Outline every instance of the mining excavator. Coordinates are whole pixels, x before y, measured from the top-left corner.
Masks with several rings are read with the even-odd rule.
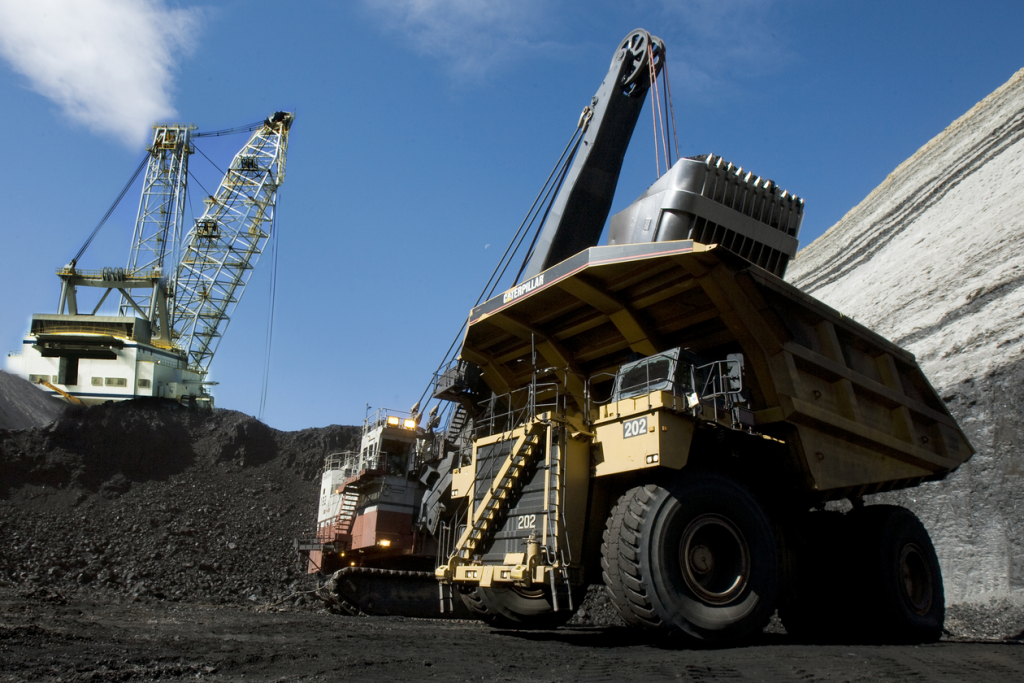
[[[608,245],[596,246],[606,221],[623,157],[645,97],[664,68],[665,44],[641,29],[622,40],[600,89],[581,117],[581,135],[514,285],[471,309],[456,357],[436,373],[431,396],[452,406],[446,430],[438,430],[437,408],[422,422],[418,404],[407,417],[379,415],[365,422],[361,452],[330,460],[324,474],[318,539],[304,544],[312,567],[331,576],[325,591],[354,611],[404,613],[402,599],[438,615],[468,612],[499,628],[555,628],[572,617],[588,584],[603,583],[624,621],[638,628],[675,630],[701,642],[735,643],[760,632],[777,609],[788,632],[804,638],[924,642],[940,636],[945,606],[940,568],[927,531],[908,509],[865,502],[865,496],[944,478],[974,454],[970,444],[911,354],[782,280],[797,247],[804,201],[713,154],[678,159],[640,198],[610,219]],[[381,513],[402,509],[402,521]],[[403,534],[387,536],[391,523]]]

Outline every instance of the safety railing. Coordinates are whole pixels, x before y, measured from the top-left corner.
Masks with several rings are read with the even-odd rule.
[[[83,269],[65,266],[56,270],[57,276],[75,276],[90,279],[96,279],[106,281],[149,281],[163,277],[162,271],[155,269],[131,271],[121,268]]]
[[[415,430],[418,426],[420,416],[407,411],[402,411],[386,408],[381,408],[368,415],[364,418],[363,433],[365,435],[370,430],[382,425],[387,425],[395,427],[399,427],[411,430]]]
[[[596,408],[622,398],[645,399],[650,407],[652,393],[657,390],[666,390],[678,396],[686,396],[691,405],[700,400],[700,394],[693,389],[698,383],[691,366],[689,384],[661,375],[650,375],[650,365],[647,365],[645,374],[639,377],[631,377],[628,386],[616,386],[618,373],[598,373],[588,378],[585,384],[585,415],[592,417]],[[594,387],[607,384],[607,391],[596,391]]]
[[[544,412],[564,413],[561,397],[562,393],[559,384],[554,382],[538,382],[534,380],[522,388],[500,395],[495,395],[481,404],[482,414],[477,420],[474,426],[474,436],[481,437],[511,431]]]
[[[386,455],[370,454],[364,454],[358,451],[347,451],[329,454],[325,459],[324,471],[342,471],[346,481],[358,475],[364,471],[384,470],[387,466]]]
[[[742,362],[731,358],[726,360],[717,361],[701,366],[697,370],[701,372],[704,379],[700,397],[701,405],[709,407],[713,412],[711,419],[718,420],[720,411],[724,413],[730,413],[739,404],[743,403]],[[733,415],[733,422],[741,421],[737,415]]]

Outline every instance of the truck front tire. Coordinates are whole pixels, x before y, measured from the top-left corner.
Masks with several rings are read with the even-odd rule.
[[[620,568],[620,544],[623,520],[637,489],[631,489],[620,497],[608,518],[602,540],[601,553],[602,578],[610,598],[623,620],[630,626],[638,627],[647,626],[655,627],[661,625],[648,604],[645,611],[646,619],[642,621],[634,611],[627,593],[628,589],[623,580],[623,575]]]
[[[716,642],[736,642],[761,632],[775,609],[779,585],[779,558],[775,531],[755,497],[744,487],[719,473],[683,473],[670,488],[650,485],[636,489],[621,523],[619,569],[631,607],[642,623],[677,629],[697,639]],[[642,617],[652,609],[659,623]]]
[[[511,587],[476,587],[460,594],[465,605],[476,617],[495,628],[504,629],[545,630],[556,629],[570,620],[581,601],[582,595],[578,589],[574,591],[573,610],[568,609],[568,605],[560,605],[560,610],[555,612],[549,591],[541,588],[528,590]]]

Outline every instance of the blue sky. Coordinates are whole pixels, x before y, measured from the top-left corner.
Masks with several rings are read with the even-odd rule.
[[[1024,67],[1024,2],[1000,2],[655,1],[515,2],[416,0],[281,3],[261,2],[174,3],[94,0],[79,17],[73,3],[29,3],[0,0],[0,96],[6,123],[0,165],[3,240],[0,249],[0,339],[6,352],[18,350],[32,313],[55,312],[60,289],[54,270],[70,260],[137,166],[153,120],[188,121],[207,131],[256,121],[279,109],[297,112],[280,200],[277,302],[265,422],[281,430],[361,422],[366,405],[408,409],[421,392],[598,87],[619,40],[634,28],[643,27],[665,40],[682,155],[713,152],[806,198],[801,244],[809,244],[935,134]],[[260,403],[269,302],[270,254],[258,266],[210,369],[218,406],[256,414]],[[626,159],[612,212],[625,207],[656,179],[650,111],[645,107]],[[134,189],[80,262],[84,268],[125,265],[139,191]],[[223,166],[245,141],[238,136],[198,142],[202,151]],[[192,173],[212,192],[219,174],[197,154]],[[193,185],[195,216],[201,213],[201,190]]]

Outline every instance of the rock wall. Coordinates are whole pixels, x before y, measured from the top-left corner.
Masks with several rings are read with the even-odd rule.
[[[892,172],[878,188],[821,237],[799,252],[787,275],[788,281],[913,352],[978,452],[973,459],[944,481],[885,496],[914,510],[930,530],[943,568],[948,603],[1024,594],[1024,420],[1020,419],[1024,403],[1024,68]]]

